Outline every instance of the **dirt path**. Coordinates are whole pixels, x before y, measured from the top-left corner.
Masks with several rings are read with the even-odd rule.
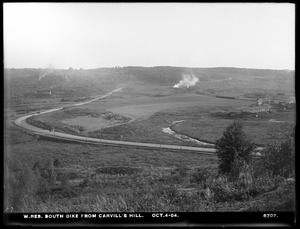
[[[71,141],[82,142],[97,144],[108,144],[118,146],[128,146],[141,148],[164,149],[174,150],[187,151],[191,151],[201,153],[214,153],[215,149],[210,148],[192,147],[186,146],[170,145],[150,143],[131,142],[127,141],[121,141],[101,139],[84,137],[63,133],[46,130],[41,129],[31,125],[26,122],[26,119],[32,116],[37,115],[58,111],[64,108],[62,106],[61,108],[57,108],[37,113],[30,114],[19,118],[13,122],[17,126],[35,133],[35,134],[56,139],[62,139]],[[117,91],[123,88],[119,88],[105,95],[89,101],[82,103],[76,104],[76,106],[79,106],[87,104],[97,100],[108,96]]]

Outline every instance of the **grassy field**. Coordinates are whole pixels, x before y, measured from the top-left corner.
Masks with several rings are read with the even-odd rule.
[[[177,211],[181,212],[196,211],[261,211],[294,210],[294,186],[289,184],[284,181],[266,177],[257,178],[251,189],[244,189],[237,184],[228,182],[225,178],[217,177],[217,159],[215,155],[203,155],[195,153],[146,150],[104,146],[98,145],[97,146],[72,143],[54,142],[35,137],[22,132],[15,127],[9,126],[5,135],[6,148],[5,161],[5,210],[12,212],[121,212]]]
[[[189,145],[197,146],[198,143],[188,142],[178,139],[173,136],[162,132],[162,128],[171,127],[175,132],[206,142],[210,142],[214,143],[222,134],[225,128],[234,120],[241,120],[244,124],[250,140],[259,145],[265,144],[277,140],[273,137],[279,136],[279,131],[286,131],[295,125],[295,110],[289,110],[282,112],[263,113],[258,115],[258,117],[249,115],[244,117],[226,116],[226,112],[236,112],[253,104],[253,101],[216,98],[209,96],[195,94],[189,91],[174,94],[161,97],[153,96],[153,94],[138,97],[125,91],[125,92],[115,94],[115,97],[111,97],[77,108],[71,108],[57,112],[38,116],[33,119],[55,127],[59,131],[98,138],[142,142],[166,144]],[[176,124],[172,123],[181,120],[187,120]],[[111,117],[105,117],[108,113]],[[273,119],[278,122],[272,122]]]
[[[54,205],[59,203],[69,210],[68,204],[78,201],[82,201],[94,199],[105,197],[113,198],[112,195],[118,199],[120,196],[124,199],[126,195],[131,195],[127,198],[134,198],[134,193],[146,189],[147,185],[154,189],[159,189],[163,192],[163,187],[171,187],[172,183],[167,181],[164,176],[169,177],[172,172],[179,168],[189,165],[189,170],[194,170],[203,165],[210,165],[213,169],[216,165],[216,157],[213,155],[200,155],[196,153],[186,153],[162,151],[123,148],[119,147],[99,146],[53,142],[35,138],[22,132],[14,127],[10,127],[5,137],[5,141],[8,141],[6,152],[7,159],[11,164],[10,171],[17,171],[26,165],[31,169],[37,161],[43,167],[47,166],[47,162],[52,159],[58,159],[61,163],[60,167],[57,171],[57,181],[61,184],[62,180],[67,178],[69,188],[63,191],[58,191],[53,187],[41,196],[44,200],[55,201]],[[140,198],[140,207],[146,207]],[[86,206],[77,206],[83,209],[88,208],[88,202]],[[121,209],[103,209],[106,210],[123,210]],[[84,185],[88,180],[88,186]],[[51,209],[54,211],[59,209]]]
[[[222,116],[223,115],[216,116],[214,111],[210,112],[202,112],[201,109],[194,108],[194,110],[190,110],[187,121],[178,123],[172,126],[172,129],[177,132],[197,139],[210,140],[208,141],[214,142],[222,136],[223,132],[227,126],[235,120],[243,122],[245,131],[247,134],[250,140],[260,145],[264,145],[278,140],[276,137],[282,136],[281,132],[287,132],[290,128],[294,128],[296,119],[294,111],[281,112],[267,113],[262,114],[257,117],[253,114],[252,117],[237,118],[233,118]],[[182,119],[186,119],[184,118],[187,117],[187,112],[182,112]],[[283,122],[272,122],[272,120],[281,121]],[[228,107],[224,107],[224,110],[228,110]]]
[[[11,212],[90,212],[183,211],[295,211],[295,183],[282,177],[274,176],[268,172],[263,172],[264,166],[257,157],[252,158],[253,168],[247,172],[253,181],[247,185],[243,180],[231,181],[217,173],[218,160],[216,155],[204,155],[193,152],[171,152],[167,150],[149,150],[64,142],[38,137],[24,132],[13,126],[7,125],[4,132],[5,152],[5,183],[5,210]],[[126,67],[118,69],[109,68],[86,70],[58,70],[39,80],[40,70],[28,69],[6,70],[6,101],[15,97],[19,106],[22,96],[29,91],[52,88],[67,93],[71,92],[77,97],[98,95],[121,86],[127,86],[123,91],[106,98],[81,107],[65,109],[59,112],[37,116],[30,121],[41,126],[53,126],[55,130],[80,135],[86,135],[108,139],[183,145],[195,145],[195,143],[185,142],[171,135],[162,132],[162,128],[171,126],[173,130],[197,139],[213,142],[220,137],[228,124],[237,119],[243,121],[246,133],[252,141],[258,144],[267,144],[269,135],[281,131],[286,131],[290,125],[295,126],[295,110],[269,113],[255,117],[230,117],[222,115],[222,111],[236,111],[249,106],[262,96],[277,96],[279,92],[289,96],[294,95],[294,72],[228,68],[190,69],[200,82],[194,87],[174,89],[173,85],[179,82],[183,73],[189,69],[168,67],[145,68],[139,67]],[[224,99],[216,98],[215,95],[222,95],[251,100]],[[32,102],[37,103],[58,102],[52,98],[48,100],[31,99]],[[15,110],[7,104],[9,111],[7,117],[16,118]],[[273,135],[269,141],[277,139]],[[185,122],[172,123],[181,120]]]
[[[237,107],[246,106],[250,105],[253,101],[220,99],[203,95],[195,94],[190,91],[184,91],[180,93],[172,89],[165,93],[169,93],[172,90],[174,94],[161,97],[154,96],[150,94],[135,98],[135,94],[128,94],[128,92],[118,93],[113,96],[106,99],[97,101],[79,108],[72,108],[53,113],[43,115],[33,118],[39,121],[56,127],[56,129],[63,131],[62,126],[72,126],[72,124],[84,127],[85,131],[80,131],[80,133],[74,133],[98,138],[120,140],[168,144],[192,145],[197,146],[197,143],[192,143],[180,140],[168,134],[162,132],[162,129],[171,125],[173,121],[185,119],[189,120],[192,116],[190,110],[196,107],[204,113],[222,106]],[[103,114],[110,112],[115,116],[122,117],[118,120],[114,119],[107,119],[103,120]],[[208,141],[211,139],[199,137]]]

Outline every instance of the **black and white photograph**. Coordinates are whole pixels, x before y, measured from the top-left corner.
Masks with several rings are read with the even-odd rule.
[[[4,171],[3,200],[5,220],[7,225],[66,224],[78,225],[114,223],[131,224],[154,224],[195,225],[216,224],[220,226],[232,224],[236,221],[242,226],[248,223],[266,225],[293,224],[296,210],[295,151],[296,103],[295,70],[295,3],[191,3],[178,2],[154,3],[106,2],[86,3],[80,2],[52,3],[48,2],[32,3],[3,3],[3,66],[4,146],[3,165]]]

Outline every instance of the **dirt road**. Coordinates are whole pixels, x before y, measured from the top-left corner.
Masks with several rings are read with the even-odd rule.
[[[26,122],[26,119],[30,117],[47,113],[58,111],[65,107],[59,107],[61,108],[56,108],[44,111],[37,113],[30,114],[19,118],[12,122],[17,126],[30,131],[38,135],[49,137],[57,139],[61,139],[71,141],[82,142],[96,144],[107,144],[117,146],[127,146],[144,148],[161,149],[179,150],[184,151],[192,151],[202,153],[214,153],[216,149],[212,148],[192,147],[186,146],[170,145],[150,143],[131,142],[127,141],[121,141],[101,139],[79,136],[63,133],[46,130],[41,129],[37,127],[31,125]],[[84,105],[109,96],[114,93],[123,89],[124,88],[118,88],[104,95],[91,100],[72,105],[73,106],[79,106]]]

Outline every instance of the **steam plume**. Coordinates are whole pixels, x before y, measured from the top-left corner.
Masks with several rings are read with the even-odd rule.
[[[192,86],[195,86],[196,84],[199,80],[195,75],[191,73],[192,74],[183,74],[182,76],[182,80],[178,81],[180,82],[176,84],[173,86],[175,88],[186,87],[188,88]]]
[[[51,66],[46,69],[44,71],[43,69],[39,76],[39,80],[40,80],[45,77],[49,75],[49,74],[54,72],[54,68]]]

